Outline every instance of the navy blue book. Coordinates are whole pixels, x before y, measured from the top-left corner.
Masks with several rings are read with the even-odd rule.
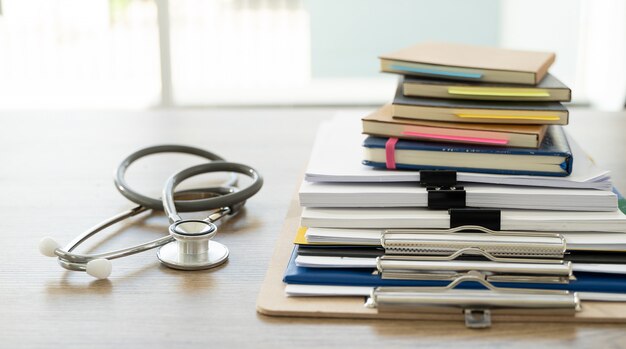
[[[293,284],[326,285],[341,286],[365,286],[369,287],[390,286],[433,286],[437,287],[446,286],[450,282],[442,281],[401,280],[383,279],[378,275],[373,274],[373,269],[361,268],[308,268],[296,266],[295,259],[297,255],[297,248],[295,248],[283,279],[284,283]],[[626,275],[597,273],[575,272],[576,279],[568,284],[513,283],[502,282],[493,284],[500,287],[566,290],[580,292],[595,292],[626,293]],[[478,283],[464,283],[457,287],[462,288],[473,289],[484,288]]]
[[[555,176],[567,176],[571,174],[573,162],[573,157],[566,137],[561,127],[557,125],[551,125],[548,129],[543,141],[538,149],[532,148],[515,148],[484,146],[477,145],[469,146],[456,143],[438,143],[407,140],[398,140],[394,138],[369,137],[363,142],[364,152],[363,164],[380,168],[414,170],[452,170],[468,172],[520,175]]]

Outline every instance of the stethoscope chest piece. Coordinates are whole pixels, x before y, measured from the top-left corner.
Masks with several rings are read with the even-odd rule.
[[[202,220],[180,220],[172,224],[169,229],[169,233],[175,240],[160,247],[157,253],[158,259],[165,265],[171,268],[183,270],[198,270],[216,267],[224,263],[228,259],[229,251],[227,247],[220,243],[210,240],[217,232],[217,228],[215,224]]]

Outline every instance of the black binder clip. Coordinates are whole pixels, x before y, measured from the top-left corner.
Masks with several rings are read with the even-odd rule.
[[[456,171],[450,170],[419,170],[420,176],[420,184],[425,187],[455,187],[457,183]]]
[[[464,208],[449,208],[450,222],[450,228],[455,228],[461,226],[481,226],[489,229],[498,231],[501,230],[501,211],[497,209],[486,209]]]
[[[461,208],[466,207],[466,193],[463,187],[457,185],[456,171],[448,170],[420,170],[420,184],[426,188],[428,193],[428,209],[440,209]]]

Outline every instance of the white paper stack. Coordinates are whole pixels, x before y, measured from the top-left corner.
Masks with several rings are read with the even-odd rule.
[[[387,229],[436,228],[446,229],[450,228],[450,217],[447,210],[430,210],[422,208],[306,208],[302,212],[301,225],[307,227],[334,228],[364,228]],[[613,232],[626,233],[626,216],[619,210],[608,212],[536,211],[524,210],[501,210],[501,230],[541,231],[552,232]]]
[[[463,186],[466,193],[466,203],[468,207],[544,210],[579,211],[615,211],[617,207],[617,195],[610,191],[603,190],[531,187],[469,183]],[[427,189],[414,183],[403,182],[395,183],[312,183],[304,181],[301,186],[299,192],[300,204],[305,207],[426,207],[428,203],[428,196]]]

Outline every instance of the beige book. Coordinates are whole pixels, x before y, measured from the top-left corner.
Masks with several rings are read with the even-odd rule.
[[[513,50],[499,48],[449,43],[428,42],[419,44],[380,56],[381,71],[407,75],[426,76],[457,80],[508,83],[534,85],[539,83],[545,75],[555,59],[555,54],[550,52],[544,52]]]
[[[487,145],[513,147],[537,148],[543,139],[547,128],[546,125],[486,124],[426,121],[421,120],[393,118],[391,103],[379,109],[362,119],[363,133],[375,136],[392,137],[424,141],[429,141]]]

